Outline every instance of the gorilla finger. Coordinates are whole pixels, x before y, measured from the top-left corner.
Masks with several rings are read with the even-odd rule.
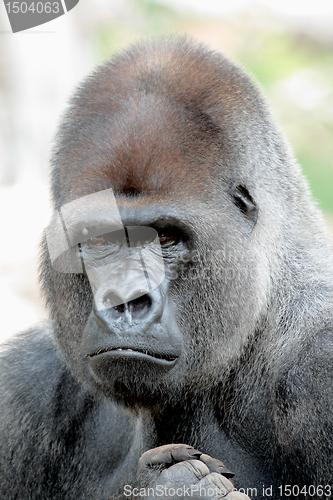
[[[199,460],[189,460],[187,461],[183,461],[176,464],[163,471],[160,476],[159,483],[166,485],[168,484],[172,485],[185,486],[191,485],[211,473],[208,468],[204,463]]]
[[[227,469],[221,461],[217,459],[215,459],[208,455],[204,454],[200,455],[200,460],[204,462],[208,467],[210,471],[211,472],[215,472],[221,474],[227,478],[231,478],[235,476],[235,474]]]
[[[200,495],[201,498],[202,493],[212,500],[213,499],[218,499],[226,497],[230,493],[234,490],[234,486],[232,482],[225,477],[218,473],[213,472],[206,476],[202,478],[198,484]]]
[[[172,450],[172,456],[175,462],[179,462],[194,459],[200,459],[202,453],[199,451],[190,446],[184,445],[180,445],[180,446]]]
[[[143,467],[148,466],[160,465],[162,464],[171,465],[175,463],[195,458],[199,458],[201,456],[201,452],[197,451],[192,447],[188,445],[182,444],[172,444],[168,445],[164,445],[147,451],[140,457],[138,464],[138,471]]]

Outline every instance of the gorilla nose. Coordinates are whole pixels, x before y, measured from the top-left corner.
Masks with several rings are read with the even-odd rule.
[[[93,310],[96,320],[104,329],[113,330],[115,325],[121,322],[130,325],[141,323],[149,324],[158,322],[163,313],[163,302],[160,290],[157,288],[152,291],[147,293],[142,290],[135,291],[126,301],[116,290],[109,290],[98,303],[94,302]]]
[[[137,294],[133,294],[133,296],[130,300],[126,301],[121,298],[116,292],[110,291],[103,297],[103,304],[106,309],[113,307],[117,312],[122,313],[126,312],[127,309],[132,313],[138,313],[146,309],[150,309],[152,305],[152,299],[147,293],[139,291]]]

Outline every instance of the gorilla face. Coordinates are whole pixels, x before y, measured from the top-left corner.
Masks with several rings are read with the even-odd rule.
[[[231,90],[226,94],[225,86],[232,86],[232,74],[240,90],[244,76],[222,58],[208,52],[201,68],[195,67],[181,53],[175,54],[192,72],[190,87],[175,64],[173,78],[161,61],[157,70],[144,61],[144,50],[135,62],[120,58],[102,68],[81,87],[65,120],[54,157],[53,190],[56,212],[46,232],[42,270],[43,286],[56,327],[58,344],[75,376],[93,391],[114,397],[131,405],[161,402],[183,391],[204,392],[219,382],[230,371],[244,344],[253,334],[267,304],[269,281],[265,263],[257,259],[258,240],[262,237],[257,227],[258,205],[245,176],[240,174],[240,165],[244,160],[245,141],[233,143],[232,153],[227,130],[244,127],[243,120],[238,124],[234,117],[234,107]],[[216,88],[207,88],[204,74],[216,72]],[[136,64],[121,83],[119,74],[131,64]],[[243,104],[260,107],[256,94],[253,102]],[[225,70],[230,80],[225,81]]]

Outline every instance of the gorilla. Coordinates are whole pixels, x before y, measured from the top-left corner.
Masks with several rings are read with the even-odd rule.
[[[141,41],[113,58],[85,80],[77,90],[59,128],[52,159],[52,196],[54,213],[42,241],[40,281],[52,321],[17,336],[1,347],[0,458],[0,498],[6,500],[106,500],[112,498],[177,498],[242,500],[250,498],[330,498],[333,493],[333,251],[332,239],[310,195],[306,183],[260,92],[249,76],[223,56],[182,36]]]

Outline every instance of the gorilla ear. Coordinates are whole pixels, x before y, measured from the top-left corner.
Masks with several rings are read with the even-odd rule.
[[[236,183],[234,183],[231,189],[231,195],[232,193],[234,203],[246,218],[251,225],[251,232],[254,227],[257,221],[258,213],[258,208],[256,204],[250,194],[247,188],[243,185]]]

